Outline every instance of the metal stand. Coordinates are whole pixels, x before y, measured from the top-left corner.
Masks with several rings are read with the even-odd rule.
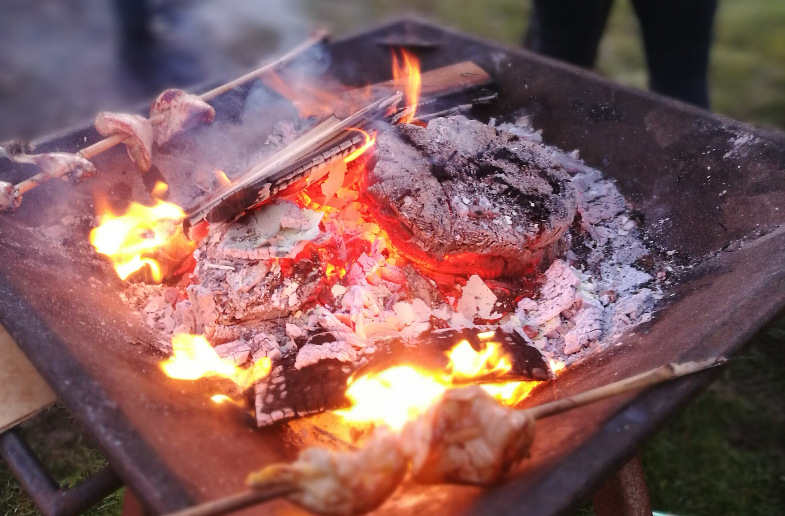
[[[62,489],[49,474],[34,453],[15,430],[10,430],[0,435],[0,453],[25,490],[30,496],[41,513],[46,516],[72,516],[80,514],[122,486],[122,481],[108,465],[71,489]]]
[[[651,505],[640,456],[637,455],[618,471],[604,482],[595,493],[593,499],[593,504],[596,516],[652,516]]]

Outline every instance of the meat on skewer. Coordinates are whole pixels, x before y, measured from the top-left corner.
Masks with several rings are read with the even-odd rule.
[[[15,195],[13,184],[6,182],[0,181],[0,212],[7,211],[12,211],[19,207],[21,200],[21,196]]]
[[[398,436],[379,428],[362,448],[353,451],[335,452],[315,447],[304,450],[295,462],[288,464],[273,464],[249,476],[248,483],[252,488],[265,488],[271,485],[288,485],[297,489],[286,498],[307,509],[320,514],[345,516],[365,513],[379,506],[392,494],[406,474],[408,462],[402,451]]]
[[[139,169],[146,173],[150,168],[152,160],[153,128],[151,121],[138,115],[119,113],[101,112],[95,117],[95,128],[99,134],[106,137],[119,134],[124,137],[123,143],[125,144],[129,156]]]
[[[478,385],[449,390],[421,417],[409,423],[403,431],[402,444],[404,451],[411,461],[413,478],[420,483],[455,483],[485,485],[495,484],[504,479],[513,467],[529,456],[530,447],[534,439],[535,420],[523,411],[517,411],[503,406]]]
[[[88,160],[76,154],[56,152],[33,155],[23,154],[13,154],[3,151],[3,155],[18,163],[34,164],[41,170],[39,173],[16,185],[5,182],[0,182],[0,211],[14,211],[21,203],[23,194],[42,182],[55,178],[76,181],[94,174],[96,170],[94,165]]]
[[[208,104],[197,95],[189,94],[181,90],[173,89],[167,89],[159,95],[151,107],[150,118],[153,122],[153,134],[156,145],[160,146],[165,144],[173,138],[193,127],[203,124],[209,124],[214,120],[215,114],[214,108]]]

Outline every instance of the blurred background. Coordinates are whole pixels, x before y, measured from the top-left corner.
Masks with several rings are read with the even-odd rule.
[[[0,141],[12,138],[31,139],[92,121],[97,111],[139,108],[165,87],[215,83],[231,78],[296,45],[316,26],[329,28],[335,36],[357,32],[402,15],[411,14],[510,46],[519,46],[525,33],[531,8],[530,0],[149,0],[149,26],[120,26],[119,13],[132,14],[141,4],[132,0],[0,0]],[[644,449],[643,459],[655,509],[685,515],[785,515],[785,333],[785,323],[780,321],[706,392]],[[785,130],[785,0],[720,0],[710,63],[710,99],[714,112],[772,130]],[[64,484],[71,484],[100,467],[104,461],[65,410],[56,406],[26,423],[25,431],[37,450]],[[637,20],[628,1],[616,0],[600,49],[597,71],[611,80],[637,88],[646,88],[647,75]],[[0,463],[0,515],[38,514],[4,465]],[[116,494],[90,513],[98,515],[120,514],[121,494]],[[138,42],[130,47],[125,36]]]

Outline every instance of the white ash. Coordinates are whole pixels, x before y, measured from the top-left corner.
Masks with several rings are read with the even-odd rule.
[[[288,401],[302,394],[294,389],[321,389],[321,385],[292,386],[291,373],[314,371],[338,381],[367,364],[393,337],[415,347],[422,333],[440,328],[496,330],[517,333],[549,358],[569,364],[611,344],[629,327],[649,319],[659,293],[651,275],[640,266],[648,254],[630,208],[613,183],[582,163],[575,152],[569,154],[549,147],[552,157],[569,173],[578,197],[579,224],[573,224],[565,238],[573,247],[546,269],[539,292],[520,301],[512,312],[502,312],[490,283],[472,273],[451,298],[442,294],[434,281],[395,255],[377,225],[369,220],[356,195],[339,190],[333,198],[342,208],[327,214],[304,209],[282,200],[254,213],[247,221],[213,228],[194,254],[197,264],[185,295],[167,287],[146,287],[135,305],[150,325],[163,334],[181,332],[205,334],[219,354],[236,365],[248,366],[267,356],[272,362],[273,372],[253,388],[259,425],[264,425],[321,410],[317,405],[299,406]],[[308,242],[318,249],[330,245],[346,257],[348,242],[365,241],[368,248],[345,262],[345,275],[327,280],[324,265],[300,255]],[[515,134],[536,142],[540,135],[529,128],[516,126]],[[282,264],[297,255],[296,269],[282,270]]]
[[[255,211],[244,220],[229,227],[218,245],[219,249],[228,257],[255,260],[275,258],[293,257],[299,253],[307,242],[316,240],[320,233],[319,227],[323,214],[312,210],[302,209],[290,201],[278,200]]]
[[[502,326],[518,333],[537,347],[548,357],[569,364],[610,345],[628,328],[651,319],[655,300],[661,296],[652,276],[636,264],[649,255],[629,206],[612,181],[603,179],[601,172],[585,165],[579,158],[577,152],[567,153],[552,147],[553,157],[572,175],[572,182],[578,192],[578,208],[583,249],[574,248],[567,252],[565,259],[554,261],[545,274],[545,280],[536,299],[522,299],[515,313],[502,319]],[[539,135],[528,128],[502,124],[501,129],[511,130],[522,137],[539,141]],[[580,235],[573,230],[571,234],[574,244]]]

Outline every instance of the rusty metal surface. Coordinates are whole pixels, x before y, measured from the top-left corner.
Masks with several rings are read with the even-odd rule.
[[[652,510],[642,462],[639,455],[637,455],[603,483],[593,496],[592,503],[596,516],[652,516]]]
[[[655,317],[608,351],[570,369],[553,384],[543,386],[529,402],[537,403],[613,381],[671,361],[734,353],[785,308],[785,230],[777,227],[785,221],[785,192],[785,136],[765,132],[655,96],[614,85],[589,72],[577,70],[519,50],[507,49],[432,26],[417,25],[417,36],[439,44],[421,50],[424,70],[472,58],[498,80],[502,98],[485,116],[495,116],[524,107],[548,143],[580,149],[582,157],[614,178],[644,217],[644,226],[656,245],[694,263],[691,274],[670,290]],[[144,186],[119,149],[98,159],[99,175],[75,189],[55,183],[30,192],[19,212],[0,218],[0,320],[64,402],[94,435],[116,470],[153,514],[237,492],[248,472],[272,461],[292,458],[298,450],[299,434],[284,427],[259,431],[236,413],[221,410],[209,402],[209,384],[180,382],[165,378],[156,365],[160,358],[145,345],[153,336],[117,296],[123,285],[84,250],[88,227],[55,245],[40,230],[71,211],[90,212],[90,190],[103,189],[116,198],[144,195]],[[712,372],[654,388],[640,395],[610,400],[541,421],[529,463],[506,484],[488,490],[451,486],[406,486],[378,513],[491,514],[549,515],[570,513],[604,477],[626,462],[643,440],[712,378]],[[388,79],[389,50],[383,43],[411,22],[399,22],[332,45],[334,71],[356,84]],[[38,149],[75,150],[97,136],[90,129],[46,141]],[[254,514],[302,514],[286,502],[277,501],[257,509]],[[0,179],[23,177],[29,169],[0,170]],[[748,242],[739,248],[730,242],[743,237]]]

